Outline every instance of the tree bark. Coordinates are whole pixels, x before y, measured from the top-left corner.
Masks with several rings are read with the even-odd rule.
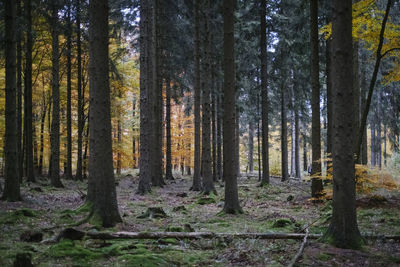
[[[371,132],[370,136],[371,140],[370,139],[371,155],[371,166],[376,166],[376,151],[375,128],[375,124],[374,120],[371,120],[370,130]]]
[[[33,157],[33,126],[32,119],[33,121],[32,106],[32,51],[33,47],[32,24],[32,11],[31,0],[24,0],[24,4],[26,24],[26,38],[25,71],[25,97],[24,106],[25,110],[24,117],[25,121],[24,125],[25,133],[25,159],[26,177],[29,182],[35,182],[34,168]]]
[[[67,61],[67,115],[66,113],[67,119],[67,160],[65,178],[68,179],[73,179],[72,168],[72,120],[71,115],[72,117],[71,106],[71,67],[72,35],[71,11],[71,1],[67,1],[67,31],[66,35],[67,41],[66,47]]]
[[[254,172],[254,166],[253,162],[254,154],[254,124],[252,120],[250,118],[249,125],[249,133],[248,152],[248,162],[249,172],[252,173]]]
[[[50,21],[51,25],[52,45],[52,96],[53,108],[52,113],[51,136],[51,185],[55,187],[63,187],[60,178],[60,103],[59,80],[59,32],[58,17],[59,5],[58,0],[52,2],[52,12]]]
[[[5,180],[5,185],[2,199],[9,201],[18,201],[21,199],[20,194],[20,188],[18,164],[17,129],[17,111],[16,107],[17,99],[17,84],[16,75],[17,75],[16,34],[17,27],[16,20],[16,1],[5,1],[4,5],[5,11],[4,17],[5,23],[5,79],[6,91],[5,110],[5,135],[4,150],[5,166],[4,170]]]
[[[376,131],[377,135],[376,138],[376,142],[377,166],[378,166],[380,170],[382,166],[382,147],[381,142],[382,144],[382,140],[381,133],[382,135],[381,122],[381,92],[379,92],[377,100],[377,110],[376,119],[377,127]]]
[[[299,112],[296,108],[295,111],[295,178],[301,179],[300,160],[300,126]]]
[[[201,169],[200,146],[200,121],[201,123],[200,114],[200,104],[201,100],[200,81],[200,36],[199,38],[200,32],[199,4],[199,0],[194,0],[194,117],[195,137],[194,144],[195,142],[194,153],[194,169],[193,182],[191,190],[196,191],[201,191],[201,175],[200,173]]]
[[[287,111],[286,105],[286,101],[285,96],[286,98],[285,89],[285,84],[282,83],[280,92],[281,94],[281,162],[282,182],[287,180],[289,179],[288,168],[288,162],[287,133],[287,119],[286,115]]]
[[[332,39],[332,48],[333,53],[332,62],[333,92],[333,210],[331,223],[325,236],[326,239],[331,241],[335,246],[346,248],[360,248],[362,241],[361,237],[357,224],[355,194],[354,158],[353,153],[354,143],[353,121],[354,103],[352,80],[352,7],[351,1],[335,0],[333,4]]]
[[[366,94],[367,90],[366,71],[366,66],[367,64],[366,59],[366,55],[364,54],[362,55],[361,72],[361,110],[364,110],[366,106]],[[361,161],[363,165],[367,165],[368,163],[368,154],[367,133],[367,127],[365,127],[363,135],[362,145],[361,150],[362,148],[361,157]]]
[[[209,0],[205,0],[205,7],[203,11],[204,15],[203,21],[204,25],[204,44],[203,55],[204,63],[203,67],[204,73],[202,91],[202,153],[201,157],[202,165],[202,179],[203,187],[202,189],[204,194],[216,193],[213,182],[211,154],[211,108],[210,98],[211,94],[210,90],[211,84],[211,61],[210,54],[211,50],[210,43],[209,18],[210,14],[210,9]]]
[[[211,122],[212,142],[212,166],[213,182],[217,181],[217,136],[217,124],[216,120],[217,106],[216,94],[215,89],[216,91],[214,70],[212,70],[213,90],[215,90],[211,92],[211,97],[212,101],[211,106]]]
[[[90,139],[89,176],[87,202],[92,204],[92,208],[93,216],[100,218],[103,226],[107,227],[115,225],[115,223],[122,222],[118,208],[113,169],[113,161],[111,131],[110,95],[109,80],[108,35],[108,0],[91,0],[89,4],[89,52],[90,57],[89,66],[90,70],[89,74],[90,82],[90,107],[89,114],[91,127],[90,128]]]
[[[317,197],[321,195],[323,189],[322,180],[320,179],[321,173],[321,148],[320,125],[320,94],[319,71],[318,32],[318,0],[310,0],[310,23],[311,61],[311,74],[312,96],[311,104],[312,108],[312,180],[311,193],[312,197]]]
[[[223,0],[223,20],[224,40],[223,44],[224,54],[223,64],[224,76],[224,100],[223,145],[223,175],[225,183],[225,197],[224,210],[225,212],[234,214],[242,212],[239,202],[238,196],[237,179],[237,172],[235,166],[235,156],[231,149],[235,146],[235,104],[236,100],[235,91],[235,71],[234,38],[234,14],[235,0]]]
[[[137,140],[136,117],[136,98],[134,95],[132,103],[132,108],[133,112],[132,113],[133,122],[132,133],[133,131],[132,146],[133,164],[133,169],[137,168],[137,158],[136,154]]]
[[[267,43],[266,36],[267,32],[266,23],[266,0],[260,0],[261,7],[260,20],[260,28],[261,36],[260,40],[261,58],[261,124],[262,132],[261,136],[262,150],[262,174],[261,185],[269,184],[269,151],[268,128],[269,125],[268,120],[268,89],[267,85],[268,81],[267,58]]]
[[[19,181],[22,182],[23,173],[22,138],[22,63],[22,27],[17,25],[16,29],[17,37],[16,35],[17,41],[17,151],[18,157]],[[22,13],[21,0],[16,0],[17,8],[16,15],[17,13],[17,19],[22,17]]]
[[[358,53],[359,45],[357,41],[356,41],[354,42],[353,43],[353,76],[353,99],[354,97],[353,104],[354,102],[353,126],[355,137],[354,141],[355,140],[357,139],[358,130],[360,126],[360,85],[359,64],[359,58]],[[356,158],[356,163],[361,163],[361,157]],[[354,153],[356,153],[357,147],[356,148],[356,143],[354,143],[354,150],[353,148]]]
[[[166,113],[165,117],[166,125],[166,168],[165,173],[166,180],[174,180],[174,178],[172,172],[172,164],[171,133],[171,93],[170,80],[166,78]]]
[[[81,42],[81,15],[80,0],[76,0],[76,12],[77,42],[77,80],[78,108],[77,112],[78,116],[77,153],[77,167],[76,172],[75,179],[79,180],[83,180],[82,169],[82,149],[83,137],[84,115],[84,111],[83,102],[84,96],[82,93],[82,58],[81,53],[82,55]]]

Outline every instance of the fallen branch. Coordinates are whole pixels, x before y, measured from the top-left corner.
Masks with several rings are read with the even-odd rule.
[[[302,243],[298,252],[294,257],[290,263],[289,263],[288,267],[293,267],[294,265],[298,260],[302,254],[306,243],[307,242],[307,238],[309,234],[309,231],[307,227],[306,232],[306,234],[305,235]]]
[[[285,233],[225,233],[203,232],[116,232],[112,233],[108,232],[88,232],[77,230],[73,228],[64,229],[59,235],[57,239],[66,238],[73,239],[77,236],[79,240],[85,236],[86,238],[106,240],[117,239],[160,239],[165,238],[188,239],[215,238],[240,238],[247,239],[245,238],[258,239],[286,239],[301,240],[307,235],[309,239],[318,239],[323,236],[319,234]],[[387,236],[369,235],[365,235],[364,238],[369,239],[392,239],[400,241],[400,235]],[[72,237],[68,234],[73,233]]]

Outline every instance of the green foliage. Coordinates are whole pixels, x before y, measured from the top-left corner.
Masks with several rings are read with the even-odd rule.
[[[1,213],[0,214],[0,224],[9,224],[26,223],[32,219],[30,218],[34,218],[38,216],[38,212],[27,208],[20,208],[20,209],[12,211],[8,211]]]

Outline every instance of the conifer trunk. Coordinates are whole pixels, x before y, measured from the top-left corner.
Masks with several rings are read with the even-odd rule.
[[[254,124],[252,120],[250,120],[249,123],[249,133],[248,152],[248,162],[249,172],[252,173],[253,173],[254,169],[253,156],[254,158]]]
[[[121,221],[118,208],[113,169],[113,162],[111,130],[110,92],[109,83],[108,32],[108,0],[91,0],[89,4],[89,49],[90,57],[89,66],[90,70],[89,74],[90,82],[90,107],[89,114],[91,127],[90,128],[90,137],[89,176],[87,202],[92,205],[93,216],[99,216],[103,226],[108,227],[112,226]]]
[[[311,193],[312,197],[318,197],[322,192],[323,188],[322,181],[319,177],[321,174],[321,148],[320,125],[320,92],[319,73],[318,30],[318,0],[310,0],[310,23],[311,61],[311,74],[312,96],[311,104],[312,108],[312,180]]]
[[[76,0],[76,11],[77,43],[77,86],[78,108],[77,112],[78,116],[77,151],[77,166],[75,179],[79,180],[83,180],[82,169],[82,153],[83,135],[84,117],[83,100],[84,96],[82,93],[82,60],[81,53],[82,55],[81,42],[81,15],[80,0]]]
[[[286,101],[285,96],[286,98],[285,89],[285,84],[282,84],[281,87],[281,140],[281,167],[282,181],[286,181],[289,179],[288,168],[288,150],[287,143],[288,145],[287,134],[287,119],[286,115],[287,111],[286,105]]]
[[[32,119],[33,121],[32,106],[32,51],[33,47],[32,24],[32,9],[31,0],[24,0],[24,4],[26,24],[26,38],[25,71],[25,87],[24,106],[25,110],[24,117],[25,121],[24,125],[25,135],[25,162],[26,174],[27,180],[31,182],[35,182],[34,168],[33,157],[33,126]]]
[[[239,202],[238,196],[237,179],[237,171],[235,167],[235,153],[232,153],[232,149],[235,145],[235,104],[236,100],[235,91],[235,66],[234,61],[235,57],[234,52],[234,16],[235,0],[223,0],[223,16],[224,42],[223,46],[224,52],[223,68],[224,72],[224,104],[223,137],[223,175],[225,183],[225,197],[224,210],[225,212],[234,214],[242,212]]]
[[[171,93],[170,80],[166,78],[166,113],[165,117],[166,125],[166,168],[165,173],[166,180],[174,180],[174,178],[172,172],[172,162],[171,131]]]
[[[19,181],[22,182],[23,173],[22,140],[22,31],[21,27],[17,25],[16,30],[17,37],[16,35],[17,45],[17,151],[18,157]],[[16,13],[18,18],[22,18],[22,13],[21,0],[16,0],[17,9]]]
[[[21,199],[20,194],[20,188],[18,164],[17,129],[17,111],[16,107],[17,99],[17,83],[16,79],[17,69],[16,65],[17,61],[16,48],[16,5],[15,1],[5,1],[4,5],[5,11],[4,17],[5,23],[5,82],[6,87],[5,91],[6,95],[5,106],[5,135],[4,150],[5,166],[4,170],[5,180],[5,185],[2,199],[9,201],[18,201]]]
[[[71,0],[68,0],[67,7],[67,30],[66,37],[67,47],[66,51],[67,57],[67,115],[66,113],[67,119],[67,160],[65,178],[68,179],[73,179],[72,168],[72,120],[71,115],[72,117],[71,106],[71,66],[72,36],[71,11]]]

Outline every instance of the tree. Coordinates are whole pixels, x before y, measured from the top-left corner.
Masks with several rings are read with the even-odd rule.
[[[67,161],[65,177],[68,179],[73,179],[72,170],[72,129],[71,122],[72,124],[71,117],[71,67],[72,37],[72,33],[71,10],[71,0],[68,0],[67,7],[67,27],[66,31],[67,45],[67,52],[66,50],[67,56]]]
[[[171,91],[170,80],[166,78],[166,113],[165,117],[166,125],[166,165],[165,176],[167,180],[174,180],[173,174],[172,173],[171,144]]]
[[[2,199],[9,201],[18,201],[21,199],[20,195],[18,150],[17,143],[17,115],[16,104],[17,99],[16,95],[17,91],[17,84],[16,47],[16,1],[5,1],[5,38],[6,78],[6,92],[5,115],[5,145],[4,149],[5,163],[5,185]]]
[[[25,63],[25,72],[24,81],[25,87],[24,106],[25,110],[24,117],[25,121],[24,125],[25,137],[25,162],[26,174],[27,180],[31,182],[35,182],[34,168],[33,161],[33,129],[32,120],[33,116],[32,111],[32,49],[33,45],[32,22],[32,5],[31,0],[24,0],[24,5],[26,24],[26,41],[25,48],[26,46]]]
[[[90,109],[89,113],[91,126],[90,127],[89,178],[88,187],[87,202],[92,205],[93,216],[100,218],[103,226],[108,227],[122,221],[118,209],[113,169],[111,130],[110,96],[109,79],[108,32],[108,0],[91,0],[89,3],[89,36],[90,70],[89,74],[90,82]]]
[[[312,99],[311,103],[312,109],[312,179],[312,197],[318,197],[321,193],[323,189],[322,180],[320,179],[321,173],[321,148],[320,125],[320,95],[319,72],[319,63],[318,40],[318,0],[310,0],[310,23],[311,31],[310,29],[311,52],[311,73],[312,95]]]
[[[239,204],[237,182],[237,170],[235,164],[235,153],[233,153],[232,148],[235,147],[235,79],[234,48],[234,14],[235,0],[223,0],[223,7],[224,33],[224,60],[223,64],[224,74],[224,108],[223,131],[223,178],[225,182],[225,197],[224,212],[234,214],[243,212]]]
[[[83,180],[82,173],[82,141],[84,121],[84,116],[83,101],[84,96],[82,93],[82,59],[81,36],[81,11],[80,0],[76,0],[75,7],[76,5],[76,25],[77,59],[77,86],[78,108],[77,112],[78,116],[78,126],[77,149],[77,165],[75,179],[79,180]]]
[[[335,0],[333,4],[332,17],[332,56],[333,126],[333,211],[331,223],[325,235],[326,239],[331,241],[335,246],[346,248],[359,248],[362,242],[357,223],[355,199],[355,186],[354,163],[353,149],[354,145],[353,120],[353,94],[352,77],[353,73],[352,50],[352,8],[351,1],[347,1]]]
[[[59,80],[59,32],[58,17],[59,5],[58,1],[52,1],[51,8],[51,16],[50,20],[52,40],[52,105],[53,103],[51,130],[51,170],[50,174],[51,182],[52,186],[57,187],[63,187],[60,178],[60,103]]]
[[[194,160],[194,169],[193,182],[191,190],[196,191],[201,191],[200,158],[200,104],[201,100],[200,81],[200,51],[199,36],[200,32],[199,4],[199,0],[194,0],[194,115],[195,135]]]
[[[261,0],[260,26],[261,36],[260,40],[261,58],[261,114],[261,120],[262,120],[261,124],[262,132],[261,136],[262,148],[262,176],[261,185],[265,184],[269,184],[269,152],[268,129],[268,101],[267,72],[267,52],[266,29],[266,0]]]

